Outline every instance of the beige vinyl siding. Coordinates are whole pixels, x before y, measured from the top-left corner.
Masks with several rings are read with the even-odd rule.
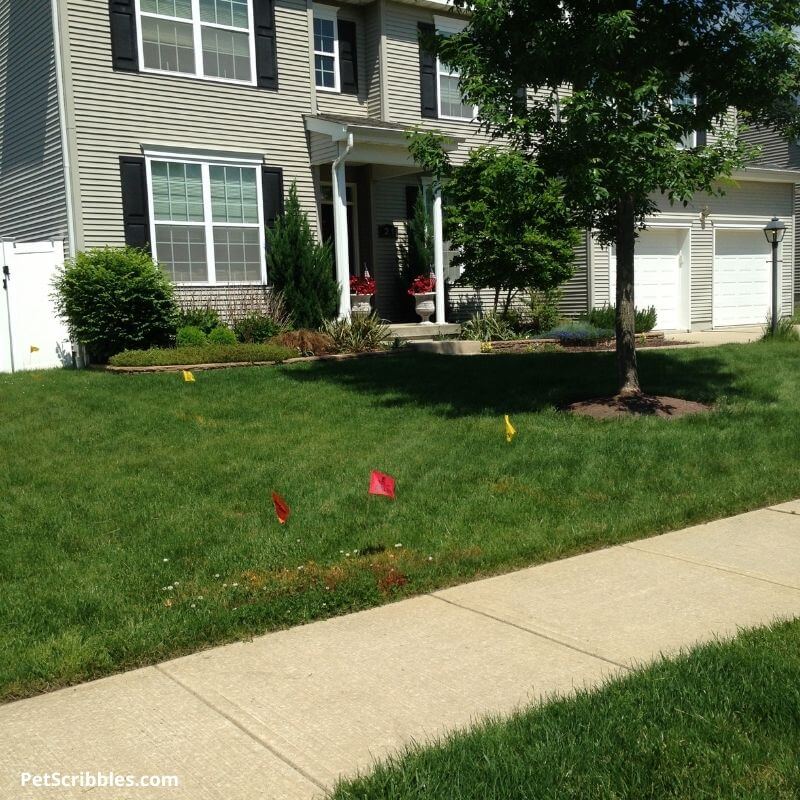
[[[798,222],[800,219],[800,184],[794,185],[794,214],[793,218],[794,226],[794,281],[793,300],[794,298],[793,311],[800,301],[800,225]]]
[[[561,311],[567,316],[573,317],[585,312],[589,306],[589,278],[588,265],[590,238],[588,232],[582,232],[580,243],[575,247],[574,268],[574,275],[562,285],[563,294],[560,305]]]
[[[741,138],[745,141],[760,148],[760,152],[753,164],[769,168],[790,169],[800,169],[800,147],[796,140],[789,141],[773,129],[753,127],[743,132]]]
[[[369,117],[380,119],[382,114],[382,86],[381,43],[383,20],[383,0],[377,0],[364,9],[365,31],[365,67],[367,79],[367,113]]]
[[[359,7],[340,5],[338,9],[338,19],[356,22],[358,85],[358,95],[346,94],[324,90],[317,88],[317,104],[319,113],[334,114],[342,114],[352,116],[368,116],[367,103],[368,92],[366,31],[365,16]],[[307,69],[312,70],[309,63]]]
[[[27,0],[21,3],[4,0],[0,4],[0,237],[15,240],[67,239],[68,227],[51,5],[49,0]]]
[[[339,152],[339,143],[332,141],[330,137],[313,132],[309,133],[309,149],[311,160],[314,164],[318,164],[326,162],[331,162],[338,158]],[[330,174],[327,179],[330,180]]]
[[[139,154],[143,144],[177,146],[210,150],[262,154],[266,164],[283,167],[286,190],[296,180],[300,199],[316,227],[316,206],[303,115],[310,111],[311,75],[309,60],[307,11],[304,0],[278,0],[276,9],[277,49],[280,88],[278,92],[186,77],[114,72],[112,68],[108,10],[93,0],[66,0],[71,41],[75,115],[75,135],[80,179],[83,246],[120,245],[124,239],[118,158],[121,154]]]
[[[461,163],[468,155],[470,149],[491,142],[490,134],[480,130],[478,123],[464,122],[442,119],[422,119],[420,109],[419,53],[418,22],[434,24],[433,12],[388,1],[385,16],[386,48],[389,121],[438,130],[443,133],[463,138],[465,143],[452,156],[453,163]],[[441,15],[446,15],[448,11],[443,7]]]

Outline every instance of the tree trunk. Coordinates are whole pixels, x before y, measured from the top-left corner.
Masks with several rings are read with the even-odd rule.
[[[493,308],[493,313],[496,315],[498,311],[500,292],[500,287],[495,287],[494,301]]]
[[[616,303],[616,348],[619,396],[625,396],[641,394],[639,381],[635,337],[634,271],[635,219],[634,207],[632,197],[628,195],[618,200],[617,211],[616,256],[617,260]]]
[[[513,289],[509,289],[506,296],[504,300],[504,304],[503,313],[507,314],[510,308],[512,301],[514,297],[515,293]]]

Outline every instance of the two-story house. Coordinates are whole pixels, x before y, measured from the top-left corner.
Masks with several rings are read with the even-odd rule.
[[[425,180],[409,156],[405,131],[416,126],[431,127],[450,137],[456,162],[488,138],[475,120],[476,109],[462,102],[457,75],[421,46],[420,33],[457,31],[465,22],[442,0],[379,0],[323,3],[301,0],[0,0],[0,238],[13,241],[61,239],[68,255],[89,247],[128,244],[149,247],[188,303],[216,303],[239,292],[266,292],[265,230],[281,211],[289,185],[295,182],[302,203],[320,237],[333,241],[345,314],[348,306],[347,276],[368,269],[377,278],[377,311],[388,320],[401,320],[409,311],[397,265],[410,205]],[[792,229],[782,245],[783,312],[793,311],[795,274],[794,187],[800,175],[787,166],[761,165],[742,171],[723,197],[697,197],[687,208],[664,208],[637,246],[637,305],[656,305],[661,329],[682,329],[764,323],[770,295],[768,249],[761,228],[774,214]],[[613,252],[598,246],[587,233],[576,253],[576,276],[565,286],[564,311],[573,314],[614,299]],[[471,289],[450,290],[447,317],[457,318],[480,301]],[[435,224],[438,274],[447,275],[447,255],[440,224]],[[433,198],[434,222],[440,223],[441,202]]]

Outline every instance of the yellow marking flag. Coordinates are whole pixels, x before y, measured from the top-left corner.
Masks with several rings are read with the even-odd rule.
[[[510,421],[508,414],[504,416],[505,426],[506,441],[510,444],[517,432]]]
[[[40,348],[34,345],[31,345],[30,347],[30,351],[31,353],[35,353],[40,351]]]
[[[182,373],[184,382],[196,382],[193,374],[191,371],[183,370]]]

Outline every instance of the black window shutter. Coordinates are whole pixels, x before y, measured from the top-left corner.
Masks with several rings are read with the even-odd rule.
[[[137,72],[139,68],[134,0],[110,0],[109,5],[112,59],[114,70]]]
[[[513,100],[513,109],[515,114],[520,115],[524,115],[527,110],[527,88],[523,86],[516,90]]]
[[[140,156],[120,156],[120,170],[125,241],[126,245],[149,250],[150,246],[150,229],[149,210],[145,158]]]
[[[255,43],[257,83],[259,87],[274,90],[278,90],[278,73],[276,39],[275,6],[274,0],[254,0]]]
[[[357,53],[356,23],[348,20],[338,20],[338,29],[340,73],[340,89],[343,94],[358,94],[358,76]]]
[[[435,25],[426,23],[418,23],[418,28],[420,43],[419,56],[420,76],[421,116],[425,118],[438,118],[438,95],[437,62],[436,55],[428,49],[425,42],[435,36]]]
[[[704,148],[707,144],[707,131],[703,130],[697,130],[696,133],[696,148]]]
[[[263,166],[262,171],[263,203],[264,209],[264,223],[267,228],[272,228],[279,216],[284,212],[283,172],[281,168]]]
[[[405,188],[406,214],[406,219],[411,220],[414,216],[414,212],[420,190],[419,186],[413,185],[407,185]]]

